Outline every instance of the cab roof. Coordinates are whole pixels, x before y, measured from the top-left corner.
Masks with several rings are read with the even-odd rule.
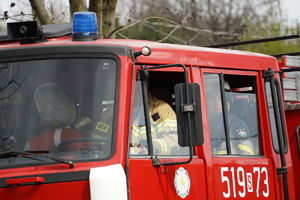
[[[147,46],[152,49],[152,54],[149,56],[139,56],[137,59],[137,63],[153,64],[168,64],[181,63],[185,65],[192,66],[214,67],[223,68],[243,69],[252,70],[267,70],[271,67],[275,71],[279,71],[279,70],[276,58],[271,56],[257,53],[237,50],[220,49],[216,48],[194,46],[173,44],[152,42],[153,41],[125,39],[102,39],[90,41],[72,41],[71,37],[61,37],[64,36],[71,36],[72,30],[72,23],[68,23],[64,24],[59,24],[43,25],[42,28],[44,34],[47,39],[47,42],[19,45],[15,40],[9,42],[6,31],[0,31],[0,48],[7,48],[8,43],[11,48],[15,47],[20,48],[32,46],[42,46],[44,43],[43,47],[47,48],[47,46],[56,45],[102,45],[130,47],[136,51],[140,51],[142,47]]]

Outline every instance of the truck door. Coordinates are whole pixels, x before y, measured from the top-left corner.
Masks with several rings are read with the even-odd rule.
[[[275,170],[272,166],[272,160],[267,157],[264,146],[266,141],[264,124],[262,124],[261,119],[266,117],[266,111],[262,109],[261,100],[264,99],[259,92],[260,88],[258,80],[261,79],[258,72],[233,71],[225,70],[220,71],[207,69],[202,69],[203,80],[205,89],[209,136],[210,140],[205,140],[205,145],[210,147],[212,157],[213,185],[213,190],[215,194],[215,199],[276,199],[275,195],[274,178]]]
[[[144,80],[140,71],[136,71],[137,75],[137,79],[133,85],[133,95],[134,99],[132,111],[132,121],[131,130],[132,134],[129,140],[128,174],[129,196],[130,199],[166,199],[205,199],[206,195],[205,172],[203,159],[194,156],[192,160],[189,164],[178,164],[180,162],[186,162],[189,158],[189,148],[185,147],[179,147],[178,142],[176,117],[174,111],[174,103],[173,92],[175,84],[183,82],[184,74],[181,70],[173,71],[173,67],[171,71],[154,70],[149,72],[149,79]],[[143,86],[145,83],[148,87],[148,95],[147,100],[143,99]],[[163,93],[157,94],[157,90],[162,85],[166,86]],[[172,163],[177,163],[176,165],[164,166],[160,164],[167,162]],[[151,139],[148,138],[147,127],[151,130]],[[146,110],[144,106],[148,106],[149,115],[145,115]],[[150,122],[150,127],[146,126],[147,117]],[[166,98],[167,93],[171,95]]]
[[[282,75],[282,81],[284,102],[284,106],[286,123],[288,139],[289,149],[292,158],[292,162],[294,178],[295,193],[296,199],[300,199],[300,191],[297,187],[300,183],[300,170],[298,170],[300,167],[300,94],[299,96],[300,85],[298,84],[300,80],[300,75],[299,68],[300,66],[299,61],[299,57],[293,56],[282,56],[282,69],[280,69],[284,72]]]
[[[274,76],[275,73],[269,73],[273,71],[269,71],[264,73],[265,83],[264,81],[265,86],[266,96],[270,126],[272,139],[271,146],[272,157],[274,157],[274,164],[276,168],[276,174],[277,176],[275,182],[277,182],[278,192],[278,198],[287,200],[288,199],[294,199],[293,171],[291,168],[291,158],[290,153],[288,149],[288,143],[287,141],[285,124],[283,112],[283,102],[281,97],[281,93],[280,86],[278,81],[279,77],[278,75]]]

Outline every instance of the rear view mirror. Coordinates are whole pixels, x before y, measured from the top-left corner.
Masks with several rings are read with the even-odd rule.
[[[196,83],[184,83],[175,85],[175,97],[176,109],[177,121],[178,141],[179,145],[183,147],[186,146],[190,146],[190,141],[189,139],[191,136],[192,146],[197,146],[202,145],[204,141],[203,136],[202,116],[201,112],[200,91],[200,86]]]

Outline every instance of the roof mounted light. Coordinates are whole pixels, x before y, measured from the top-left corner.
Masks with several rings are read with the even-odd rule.
[[[152,51],[149,47],[145,46],[140,50],[142,51],[140,51],[133,52],[133,54],[135,58],[141,55],[145,56],[149,56],[152,52]]]
[[[75,41],[90,41],[98,39],[98,33],[97,22],[96,13],[94,12],[75,12],[73,16],[73,25],[72,40]]]

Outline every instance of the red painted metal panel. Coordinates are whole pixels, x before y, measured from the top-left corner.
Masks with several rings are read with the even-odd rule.
[[[173,165],[166,167],[157,167],[152,165],[151,159],[141,158],[130,158],[128,163],[129,195],[130,199],[182,199],[180,195],[186,195],[184,199],[281,199],[281,187],[282,181],[276,174],[276,164],[279,158],[275,156],[270,146],[269,131],[262,122],[263,145],[269,145],[264,156],[247,158],[235,157],[220,157],[212,158],[210,148],[207,144],[195,149],[196,155],[201,154],[205,159],[194,158],[191,163],[184,165]],[[139,57],[139,63],[166,64],[182,63],[186,65],[193,65],[216,68],[259,70],[265,70],[269,67],[278,72],[276,60],[271,57],[248,52],[234,51],[177,45],[164,44],[144,41],[112,40],[99,40],[92,42],[76,42],[76,44],[111,44],[128,45],[137,50],[144,46],[152,47],[153,53],[150,57]],[[121,70],[119,97],[118,114],[123,120],[118,120],[116,146],[118,147],[113,158],[108,161],[99,162],[79,163],[75,169],[70,169],[65,165],[40,167],[39,168],[31,167],[21,169],[7,169],[0,172],[0,177],[26,176],[31,174],[87,170],[94,167],[120,163],[125,166],[128,136],[128,125],[130,110],[130,99],[132,75],[131,67],[132,61],[127,58],[120,58],[122,63]],[[90,199],[88,181],[71,182],[32,185],[0,188],[0,199],[35,199]],[[39,176],[34,178],[12,179],[7,180],[7,185],[16,185],[34,182],[42,182]],[[54,41],[54,44],[72,44],[69,37],[63,37],[59,39],[50,39],[47,45],[51,45],[50,41]],[[300,184],[298,168],[299,160],[293,155],[293,162],[295,173],[296,185]],[[293,137],[290,133],[291,148],[294,150]],[[260,98],[260,105],[264,105],[265,98]],[[23,46],[38,46],[44,43],[41,43]],[[200,82],[198,74],[194,80]],[[178,189],[181,182],[184,189]],[[267,118],[267,114],[263,113],[263,118]],[[206,140],[209,139],[206,129]],[[264,92],[260,89],[260,96]],[[296,189],[298,198],[300,193]],[[183,173],[179,170],[183,168]]]
[[[150,199],[148,200],[159,199],[161,200],[184,199],[178,195],[181,194],[186,194],[185,199],[207,199],[207,192],[205,172],[204,164],[202,159],[194,158],[192,162],[186,165],[173,165],[166,167],[156,167],[152,165],[152,161],[148,159],[131,158],[129,161],[129,196],[131,200],[138,199]],[[190,187],[185,183],[181,183],[185,186],[186,192],[183,188],[180,192],[176,187],[175,178],[178,173],[184,177],[182,181],[187,180],[185,176],[188,176],[190,180]],[[177,171],[177,170],[182,167],[188,173],[182,174]],[[179,159],[172,159],[175,160],[177,161]],[[184,159],[180,159],[181,161]]]
[[[39,200],[43,199],[44,200],[63,199],[67,200],[68,199],[90,199],[89,181],[77,181],[75,182],[71,182],[59,183],[49,184],[33,185],[3,188],[0,189],[0,199],[29,200]]]
[[[293,111],[285,111],[286,120],[288,131],[288,138],[289,144],[292,160],[293,172],[294,176],[290,178],[294,178],[295,191],[296,199],[300,199],[300,190],[296,187],[300,185],[300,161],[300,156],[298,150],[298,145],[300,145],[297,140],[296,134],[300,134],[300,132],[296,133],[296,129],[300,124],[300,110],[295,110]]]
[[[226,157],[219,157],[213,159],[214,180],[215,184],[214,190],[216,195],[216,199],[271,199],[275,199],[275,192],[274,181],[275,181],[273,176],[274,172],[271,161],[265,158],[248,158]]]

